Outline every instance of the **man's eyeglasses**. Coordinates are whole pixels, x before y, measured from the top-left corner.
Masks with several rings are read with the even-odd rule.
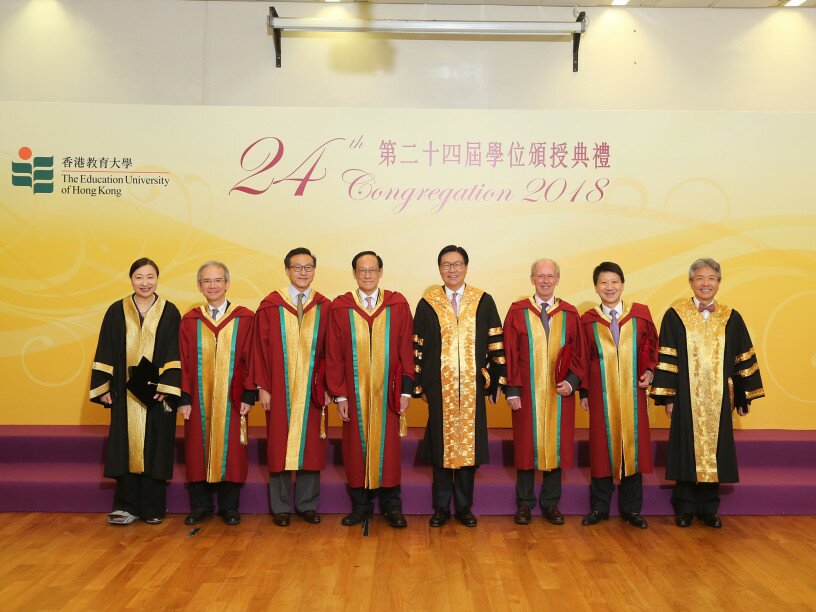
[[[289,269],[293,270],[294,272],[298,273],[302,271],[309,273],[313,272],[316,266],[313,265],[308,264],[306,265],[297,265],[289,266]]]
[[[213,279],[205,278],[200,281],[203,286],[221,286],[225,284],[226,280],[223,278],[217,278]]]
[[[380,270],[380,268],[361,268],[354,271],[361,276],[372,276],[377,274]]]
[[[458,261],[454,262],[446,262],[441,264],[440,267],[443,271],[448,271],[452,269],[459,270],[463,269],[465,267],[465,263],[462,261]]]

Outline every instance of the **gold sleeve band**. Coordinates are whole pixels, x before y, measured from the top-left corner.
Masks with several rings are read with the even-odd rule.
[[[491,328],[487,331],[489,336],[495,336],[500,335],[504,332],[503,331],[502,327],[493,327],[495,328]]]
[[[414,394],[415,394],[419,395],[423,393],[423,389],[421,385],[414,387]]]
[[[759,388],[759,389],[751,391],[746,391],[745,395],[747,400],[751,400],[766,396],[763,388]]]
[[[499,365],[503,365],[507,362],[504,356],[499,356],[497,357],[493,357],[491,358],[493,362]]]
[[[660,362],[656,365],[656,369],[674,373],[679,373],[678,366],[662,362]]]
[[[484,368],[481,368],[481,373],[484,377],[485,381],[484,389],[486,390],[490,388],[490,383],[491,379],[487,368],[482,367]]]
[[[424,339],[418,336],[419,335],[414,335],[413,338],[413,342],[420,346],[424,346]]]
[[[94,399],[106,393],[110,390],[110,382],[106,381],[104,384],[94,389],[90,390],[90,399]]]
[[[661,346],[659,349],[659,353],[665,355],[677,357],[679,355],[678,354],[677,350],[672,348],[668,347]]]
[[[422,369],[420,365],[418,365],[418,364],[414,366],[414,370],[416,374],[417,374],[421,373]]]
[[[498,380],[498,384],[506,386],[507,385],[507,381],[506,377],[502,376],[500,376]]]
[[[159,371],[160,375],[164,374],[165,371],[173,369],[181,369],[180,361],[176,360],[176,361],[167,362]]]
[[[167,395],[172,395],[178,397],[181,395],[181,389],[178,387],[162,384],[158,384],[156,389],[158,393],[163,393]]]
[[[759,370],[759,363],[755,363],[747,369],[736,372],[740,375],[740,376],[746,378],[750,376]]]
[[[93,370],[97,370],[112,376],[114,367],[100,362],[93,362],[92,367]]]
[[[492,343],[488,344],[487,348],[488,352],[498,351],[499,350],[503,350],[504,346],[503,342],[494,342],[496,343]]]
[[[676,396],[676,389],[662,388],[652,387],[650,391],[650,395],[655,395],[668,397],[672,397]]]
[[[414,351],[414,357],[420,360],[422,359],[423,354],[421,351],[415,350]]]
[[[742,362],[746,361],[755,355],[755,350],[752,346],[750,350],[735,357],[735,363],[738,364]]]

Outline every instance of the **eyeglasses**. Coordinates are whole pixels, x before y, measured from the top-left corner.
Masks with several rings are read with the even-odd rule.
[[[465,263],[462,261],[457,261],[455,262],[446,262],[440,265],[440,268],[444,271],[450,271],[451,269],[460,270],[465,267]]]
[[[225,284],[226,280],[223,278],[217,278],[213,279],[205,278],[200,281],[201,284],[205,286],[220,286]]]
[[[355,270],[355,273],[361,276],[372,276],[377,274],[380,270],[380,268],[361,268]]]
[[[289,266],[289,269],[295,271],[293,272],[299,273],[303,271],[307,273],[310,273],[314,271],[315,267],[316,266],[308,264],[306,265],[297,265]]]

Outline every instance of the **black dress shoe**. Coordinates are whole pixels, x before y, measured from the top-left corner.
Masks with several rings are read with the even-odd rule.
[[[609,512],[601,512],[597,510],[592,510],[590,513],[582,518],[581,524],[585,526],[589,526],[597,524],[604,520],[608,520],[609,516]]]
[[[273,513],[273,523],[277,526],[284,527],[289,526],[290,522],[290,514],[285,512],[286,513]]]
[[[314,510],[306,510],[301,512],[298,512],[299,516],[306,522],[311,524],[315,524],[320,523],[320,515]]]
[[[241,518],[239,512],[235,510],[227,510],[220,513],[224,524],[232,526],[237,525],[241,522]]]
[[[435,513],[432,516],[429,521],[429,525],[432,527],[440,527],[445,525],[451,516],[450,512],[443,509],[436,509]]]
[[[627,513],[623,512],[625,513],[621,513],[621,517],[624,521],[633,526],[642,529],[648,528],[648,524],[646,520],[638,513]]]
[[[211,517],[211,512],[208,512],[200,508],[195,508],[190,512],[185,519],[185,525],[196,525]]]
[[[708,514],[700,516],[705,526],[713,528],[722,528],[722,522],[719,516],[715,514]]]
[[[357,510],[353,510],[350,514],[346,515],[341,521],[341,524],[345,526],[354,526],[362,523],[365,519],[371,517],[370,513],[363,511]]]
[[[530,507],[525,505],[521,505],[516,512],[514,516],[514,522],[519,525],[528,525],[531,521],[531,511]]]
[[[692,514],[683,512],[676,515],[675,522],[678,527],[687,527],[691,526],[693,519]]]
[[[455,513],[455,516],[459,523],[466,527],[475,527],[477,524],[477,520],[476,518],[469,509],[467,509]]]
[[[564,517],[558,509],[557,506],[548,506],[543,508],[544,514],[545,519],[550,523],[556,525],[560,525],[564,524]]]
[[[390,527],[395,528],[403,528],[407,527],[407,521],[401,509],[395,508],[385,512],[383,516]]]

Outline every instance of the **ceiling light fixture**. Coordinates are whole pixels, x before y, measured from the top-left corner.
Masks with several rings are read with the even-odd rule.
[[[276,55],[276,66],[281,67],[280,33],[284,30],[295,31],[357,32],[376,32],[408,34],[478,36],[538,36],[571,35],[573,40],[573,71],[578,72],[578,49],[581,34],[587,30],[587,22],[585,12],[580,12],[575,22],[513,21],[462,21],[374,19],[370,20],[342,20],[318,18],[285,18],[279,17],[274,7],[270,7],[267,25],[273,32]]]

